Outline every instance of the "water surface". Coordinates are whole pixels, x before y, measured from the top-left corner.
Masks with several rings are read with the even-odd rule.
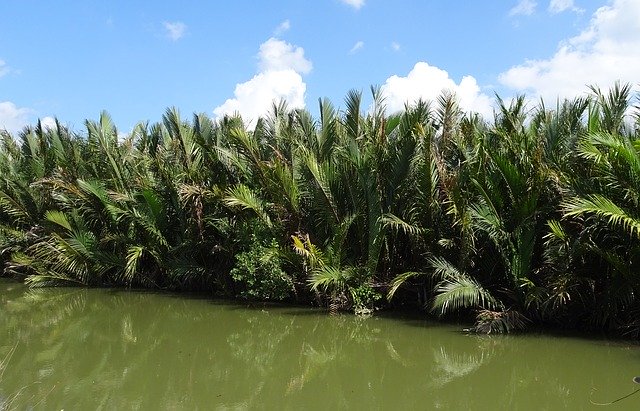
[[[321,311],[293,307],[245,306],[206,299],[141,292],[68,288],[31,290],[12,282],[0,281],[0,361],[6,360],[0,372],[0,408],[57,410],[130,409],[158,410],[165,409],[207,410],[212,409],[390,409],[443,409],[518,410],[597,409],[588,400],[607,402],[640,388],[630,380],[640,373],[640,348],[629,343],[538,335],[510,336],[474,336],[459,332],[459,327],[436,324],[414,318],[387,318],[380,316],[364,319],[348,315],[330,317]],[[610,409],[640,409],[640,393],[610,407]]]

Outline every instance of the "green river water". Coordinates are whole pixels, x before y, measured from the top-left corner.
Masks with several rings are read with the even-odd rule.
[[[431,409],[482,410],[603,409],[591,404],[589,400],[607,402],[640,388],[631,379],[640,373],[640,346],[620,342],[543,335],[493,336],[465,335],[459,327],[436,324],[413,317],[385,317],[360,318],[350,315],[329,316],[323,311],[296,307],[248,306],[199,298],[140,292],[68,288],[30,290],[14,282],[0,280],[0,409],[86,410],[173,409],[197,410],[288,409],[427,410]],[[640,409],[640,392],[607,408],[612,409]]]

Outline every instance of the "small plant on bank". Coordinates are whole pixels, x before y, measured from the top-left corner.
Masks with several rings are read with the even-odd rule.
[[[235,266],[230,273],[232,278],[239,290],[238,296],[245,299],[280,301],[288,299],[293,289],[293,281],[283,270],[277,242],[273,240],[265,246],[256,240],[251,245],[248,251],[237,254]]]

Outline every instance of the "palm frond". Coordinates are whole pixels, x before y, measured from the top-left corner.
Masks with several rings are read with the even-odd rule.
[[[439,281],[433,289],[436,295],[432,303],[431,311],[436,312],[440,315],[455,312],[463,308],[493,308],[499,305],[499,302],[483,287],[474,279],[465,273],[458,270],[455,266],[444,259],[439,257],[430,257],[429,263],[433,270],[432,276]]]
[[[6,213],[11,216],[16,223],[22,222],[26,222],[31,220],[31,216],[27,208],[24,203],[14,198],[5,192],[0,191],[0,209]]]
[[[325,265],[324,256],[322,252],[311,242],[308,235],[303,237],[303,241],[299,236],[291,236],[293,243],[293,248],[296,253],[307,260],[310,264],[312,269],[321,268]]]
[[[358,139],[361,135],[361,117],[360,110],[362,94],[355,90],[350,90],[345,99],[346,110],[345,117],[345,125],[348,136],[353,140]]]
[[[63,228],[68,231],[72,231],[72,227],[67,217],[63,212],[54,210],[50,210],[45,213],[45,219]]]
[[[351,267],[344,268],[340,268],[333,266],[324,266],[314,271],[308,281],[313,291],[317,291],[321,289],[326,292],[331,289],[337,292],[341,291],[347,288],[348,282],[353,278],[356,273],[355,269]]]
[[[564,217],[587,215],[594,215],[605,220],[613,226],[617,226],[621,228],[631,236],[635,236],[640,238],[640,219],[633,216],[614,203],[611,199],[599,194],[595,194],[584,197],[575,197],[568,200],[563,203]]]
[[[306,157],[305,162],[307,168],[310,172],[316,185],[320,190],[323,199],[336,224],[340,220],[338,212],[338,208],[330,187],[330,181],[326,173],[325,169],[322,168],[313,154],[309,153]]]
[[[127,251],[126,262],[124,273],[124,277],[129,284],[133,281],[139,269],[140,263],[144,253],[144,247],[140,246],[130,246]]]
[[[503,310],[497,311],[485,309],[486,310],[480,310],[476,318],[476,323],[473,329],[475,332],[488,334],[493,333],[508,333],[514,330],[523,330],[526,326],[527,318],[519,312],[514,310]]]
[[[436,295],[432,304],[431,311],[436,312],[440,315],[455,312],[463,308],[492,308],[498,305],[497,300],[475,280],[465,275],[455,276],[439,282],[435,289]]]
[[[387,300],[391,301],[393,297],[399,288],[407,281],[412,278],[420,276],[425,275],[425,273],[416,271],[410,271],[397,275],[392,281],[391,286],[387,293]]]
[[[474,225],[489,235],[489,236],[496,245],[502,245],[508,238],[508,234],[505,229],[503,221],[497,213],[495,209],[484,204],[475,204],[471,206],[471,214],[473,218]]]
[[[408,223],[397,216],[391,213],[387,213],[380,217],[380,220],[384,228],[389,228],[396,231],[401,231],[408,235],[408,236],[415,237],[419,236],[427,230],[419,226],[412,224]]]
[[[271,227],[272,223],[270,218],[266,211],[266,207],[264,201],[257,196],[247,185],[239,184],[227,190],[227,195],[222,201],[229,207],[238,207],[244,209],[253,211],[259,219],[269,227]]]
[[[53,287],[57,286],[82,285],[86,284],[68,276],[52,272],[48,272],[46,273],[40,273],[32,275],[27,276],[25,280],[25,284],[31,288]]]
[[[432,274],[433,278],[439,281],[444,280],[451,278],[455,278],[464,276],[464,274],[455,266],[445,259],[441,257],[430,257],[428,260],[428,264],[432,270]]]
[[[545,237],[545,239],[556,239],[564,242],[567,238],[567,234],[560,223],[556,220],[550,220],[546,222],[548,227],[549,227],[550,231]]]

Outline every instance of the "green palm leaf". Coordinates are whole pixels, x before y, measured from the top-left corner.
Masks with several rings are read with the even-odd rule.
[[[640,219],[631,215],[614,203],[611,199],[599,194],[594,194],[584,197],[586,198],[575,197],[563,203],[564,214],[566,217],[571,216],[587,215],[591,214],[604,219],[611,225],[620,227],[630,235],[640,238]]]
[[[413,237],[417,237],[426,232],[427,230],[417,225],[408,223],[397,216],[391,213],[387,213],[380,217],[380,221],[384,228],[389,228],[396,231],[401,231],[409,236]]]
[[[491,309],[496,307],[499,303],[494,297],[473,278],[459,270],[445,259],[437,257],[433,257],[429,259],[429,263],[433,269],[433,277],[437,279],[441,279],[436,285],[434,289],[436,295],[432,303],[431,312],[437,312],[441,315],[454,312],[464,308],[478,308]]]
[[[356,275],[356,270],[352,267],[344,268],[340,268],[333,266],[324,266],[314,271],[310,279],[308,280],[312,290],[315,291],[321,289],[326,292],[330,289],[334,291],[341,291],[347,288],[348,282]]]
[[[334,223],[338,223],[340,219],[336,202],[331,191],[329,177],[333,174],[333,169],[325,167],[326,168],[321,167],[314,155],[312,153],[308,153],[305,157],[305,164],[312,176],[315,183],[320,190],[323,199],[330,214],[333,218]]]
[[[70,232],[72,229],[71,225],[67,217],[63,212],[54,210],[50,210],[45,213],[45,219],[65,229]]]
[[[257,196],[247,185],[239,184],[234,187],[227,190],[227,196],[222,200],[228,207],[237,207],[253,211],[259,219],[269,227],[273,226],[271,220],[267,213],[264,201]]]
[[[492,308],[498,305],[494,297],[475,280],[465,275],[461,276],[451,277],[439,283],[436,287],[435,291],[437,294],[432,304],[431,312],[437,312],[441,315],[457,311],[463,308]]]
[[[293,246],[294,251],[299,255],[308,261],[313,269],[320,268],[325,265],[324,256],[322,252],[313,244],[312,244],[307,234],[304,238],[304,242],[299,236],[292,236]]]
[[[407,281],[412,278],[424,275],[424,272],[410,271],[397,275],[392,281],[391,286],[387,294],[387,299],[390,301],[393,297],[399,288]]]
[[[127,252],[125,269],[123,274],[128,283],[132,282],[139,269],[140,264],[140,260],[142,259],[144,251],[144,246],[130,246]]]

